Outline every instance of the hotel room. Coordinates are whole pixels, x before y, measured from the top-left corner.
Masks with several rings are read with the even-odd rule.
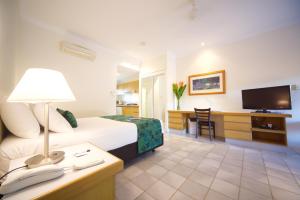
[[[121,1],[111,0],[0,0],[0,199],[15,200],[24,199],[137,200],[300,200],[300,0],[125,0]]]

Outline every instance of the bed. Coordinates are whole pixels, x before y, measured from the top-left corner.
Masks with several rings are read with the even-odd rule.
[[[152,134],[147,127],[147,121],[149,122],[155,119],[141,119],[117,116],[108,116],[104,117],[81,118],[77,119],[78,123],[78,128],[74,129],[74,133],[50,133],[50,148],[51,150],[63,147],[77,144],[85,142],[89,142],[111,153],[127,162],[141,154],[154,149],[162,145],[163,143],[163,136],[161,132],[161,124],[158,128],[156,124],[156,139],[155,142]],[[35,154],[42,152],[43,144],[43,134],[40,134],[39,138],[29,139],[20,138],[9,133],[3,140],[0,145],[0,170],[5,172],[8,167],[10,160]],[[160,130],[160,134],[157,134],[157,130]],[[141,146],[145,146],[142,149]]]

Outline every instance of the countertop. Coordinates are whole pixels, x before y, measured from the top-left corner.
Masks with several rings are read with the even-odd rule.
[[[116,107],[139,107],[139,105],[131,105],[121,104],[117,104]]]

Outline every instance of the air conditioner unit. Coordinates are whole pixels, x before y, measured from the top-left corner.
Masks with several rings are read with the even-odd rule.
[[[60,42],[60,48],[62,52],[68,53],[72,55],[78,56],[86,59],[93,60],[91,61],[95,60],[96,56],[96,55],[95,51],[89,49],[80,45],[79,45],[64,41]]]

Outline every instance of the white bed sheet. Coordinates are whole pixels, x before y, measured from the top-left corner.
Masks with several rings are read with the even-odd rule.
[[[50,132],[50,148],[51,150],[67,146],[78,144],[85,142],[89,142],[99,147],[104,150],[108,151],[114,149],[133,143],[137,141],[137,129],[136,125],[132,123],[122,122],[102,118],[98,117],[93,117],[91,118],[81,118],[77,119],[78,124],[78,128],[74,128],[74,133],[56,133]],[[30,139],[26,139],[17,137],[13,135],[10,135],[5,138],[0,145],[0,171],[7,171],[10,160],[19,158],[35,154],[42,153],[43,147],[43,133],[38,138]]]

